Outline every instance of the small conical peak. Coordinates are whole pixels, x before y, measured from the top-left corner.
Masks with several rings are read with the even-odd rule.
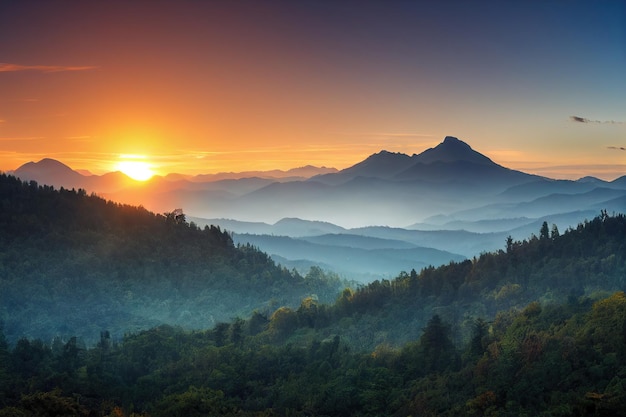
[[[462,146],[468,149],[472,148],[466,143],[453,136],[446,136],[443,141],[442,143],[443,145],[452,146]]]
[[[71,168],[63,163],[57,160],[49,158],[44,158],[37,162],[29,162],[24,164],[17,169],[16,172],[20,172],[24,171],[33,170],[41,171],[46,170],[46,171],[53,170],[59,171],[60,170],[68,172],[71,171],[73,172]]]
[[[50,158],[44,158],[35,164],[37,165],[51,167],[57,167],[71,169],[69,166],[57,160]]]
[[[473,150],[468,144],[457,138],[452,136],[446,136],[443,142],[433,148],[428,149],[414,158],[423,163],[430,163],[438,161],[444,162],[465,161],[482,164],[494,164],[491,160],[485,156]]]
[[[392,152],[385,150],[381,150],[381,151],[370,156],[382,156],[391,155],[389,156],[398,155],[404,155],[403,153],[399,152]]]

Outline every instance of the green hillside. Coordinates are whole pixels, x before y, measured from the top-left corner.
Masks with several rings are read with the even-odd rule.
[[[604,211],[601,215],[561,234],[555,227],[551,228],[545,223],[538,233],[523,241],[503,241],[503,250],[493,253],[485,253],[471,260],[456,262],[437,268],[430,267],[419,271],[404,272],[392,280],[375,281],[354,291],[347,288],[333,306],[315,305],[314,310],[307,310],[309,326],[290,327],[283,337],[295,343],[309,343],[313,338],[328,337],[340,334],[345,342],[356,348],[371,350],[382,344],[398,347],[419,338],[428,321],[433,315],[437,315],[450,324],[451,337],[456,344],[465,343],[470,336],[476,319],[494,320],[498,312],[513,309],[524,309],[528,304],[536,301],[542,304],[563,303],[582,297],[596,299],[626,288],[626,217],[622,215],[609,216]],[[302,305],[299,310],[284,309],[286,313],[295,314],[303,309]]]
[[[229,234],[216,227],[199,228],[174,211],[163,215],[151,213],[140,207],[121,205],[79,191],[62,189],[22,182],[11,176],[0,175],[0,316],[7,338],[13,342],[22,336],[50,340],[56,336],[78,336],[95,343],[102,331],[109,331],[114,337],[121,338],[123,334],[163,324],[181,325],[187,328],[206,328],[239,316],[246,317],[256,310],[269,312],[281,305],[297,306],[303,297],[314,295],[324,301],[334,301],[342,286],[338,279],[316,271],[306,277],[277,266],[267,255],[250,246],[235,246]]]
[[[276,314],[269,324],[255,316],[246,322],[240,320],[205,331],[191,332],[165,326],[127,336],[121,343],[112,343],[105,332],[96,347],[87,350],[74,338],[64,341],[56,340],[50,345],[37,340],[22,339],[11,349],[0,335],[0,416],[109,416],[113,417],[290,416],[625,416],[626,406],[626,296],[619,292],[594,302],[585,297],[557,305],[529,304],[525,309],[501,311],[492,323],[476,319],[470,339],[461,345],[453,344],[449,324],[436,315],[430,319],[418,339],[398,348],[382,345],[370,352],[349,347],[339,335],[296,346],[292,343],[266,343],[267,338],[276,338],[281,329]]]
[[[178,416],[512,416],[625,416],[626,401],[626,216],[605,213],[562,233],[545,222],[537,234],[524,241],[507,240],[500,251],[440,267],[402,273],[393,280],[377,281],[358,289],[334,292],[340,283],[314,267],[306,278],[279,268],[253,247],[235,247],[228,234],[216,228],[199,229],[174,212],[159,216],[136,207],[120,206],[80,192],[41,187],[2,176],[2,312],[4,325],[0,329],[0,417],[65,416],[153,417]],[[208,304],[239,309],[241,318],[207,320]],[[94,343],[85,343],[83,334],[97,332]]]

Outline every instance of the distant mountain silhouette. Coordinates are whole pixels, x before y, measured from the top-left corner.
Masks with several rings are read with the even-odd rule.
[[[33,180],[43,184],[54,185],[58,187],[62,186],[68,188],[80,188],[85,182],[85,176],[73,170],[68,166],[56,160],[48,158],[44,158],[38,162],[29,162],[19,167],[14,173],[15,176],[27,181]]]
[[[284,218],[297,218],[327,222],[346,228],[375,225],[397,227],[426,223],[427,218],[438,215],[448,216],[446,221],[475,230],[489,230],[489,225],[499,225],[495,230],[507,230],[506,219],[528,218],[530,222],[537,217],[576,211],[584,214],[610,200],[612,207],[622,207],[620,194],[589,193],[597,188],[626,190],[626,176],[609,182],[589,177],[576,181],[555,180],[510,169],[496,163],[458,138],[447,135],[441,143],[418,154],[409,155],[382,150],[341,171],[330,168],[306,166],[290,170],[254,171],[191,176],[172,174],[162,177],[156,176],[144,183],[136,182],[119,173],[85,176],[52,159],[23,165],[15,173],[20,178],[68,188],[82,188],[118,202],[141,205],[150,210],[161,213],[181,206],[188,215],[200,218],[222,218],[254,223],[273,224]],[[281,232],[290,228],[303,231],[302,226],[291,222],[283,225]],[[561,196],[588,193],[578,198],[568,198]],[[468,223],[484,220],[497,221],[473,225]],[[325,230],[327,234],[342,231]],[[576,203],[582,207],[571,207]],[[436,224],[423,226],[432,228]]]
[[[344,183],[357,177],[386,178],[390,178],[408,168],[413,164],[413,158],[403,153],[393,153],[384,150],[380,152],[372,155],[363,161],[336,173],[332,173],[313,177],[312,180],[332,185]]]
[[[605,181],[601,179],[591,176],[586,176],[578,179],[576,182],[581,183],[590,183],[596,185],[604,185],[608,183],[608,181]]]
[[[424,217],[453,210],[462,204],[466,207],[478,207],[486,200],[510,187],[542,178],[536,176],[508,169],[495,163],[460,140],[447,136],[441,144],[420,154],[410,156],[405,154],[381,151],[350,167],[335,173],[312,177],[308,181],[283,184],[275,183],[234,200],[229,212],[219,212],[220,216],[239,218],[244,220],[273,222],[284,217],[296,217],[328,221],[346,227],[377,224],[400,226],[414,223]],[[249,207],[255,207],[254,213],[257,217],[246,216],[242,209],[250,213]],[[216,217],[212,211],[210,217]]]
[[[446,162],[467,161],[475,164],[492,165],[497,165],[490,159],[484,155],[475,151],[466,143],[455,137],[450,136],[446,136],[443,142],[438,145],[434,148],[429,148],[418,155],[414,155],[413,159],[414,163],[418,163],[429,164],[435,162]]]
[[[297,236],[313,236],[330,233],[340,233],[345,231],[345,229],[328,222],[316,221],[308,221],[295,218],[283,218],[274,224],[273,227],[274,233],[282,235]]]
[[[609,183],[620,188],[626,188],[626,175],[624,176],[622,176]]]
[[[318,240],[307,238],[295,238],[283,236],[267,235],[235,235],[233,237],[235,243],[249,243],[256,247],[263,247],[264,251],[272,255],[278,254],[285,266],[294,267],[293,262],[307,261],[331,266],[334,271],[345,274],[351,278],[364,282],[370,281],[374,278],[392,276],[403,270],[408,271],[414,268],[419,270],[430,265],[448,264],[451,260],[458,261],[464,260],[463,256],[451,252],[404,243],[406,247],[398,247],[403,242],[395,242],[394,247],[384,247],[385,240],[365,237],[356,235],[352,236],[344,235],[326,235]],[[368,243],[372,244],[375,242],[380,245],[369,248],[363,248]]]
[[[135,186],[137,182],[119,171],[107,173],[103,175],[84,175],[72,169],[68,166],[56,160],[48,158],[44,158],[38,162],[29,162],[21,166],[12,173],[23,181],[35,181],[40,184],[51,185],[57,187],[63,187],[69,189],[84,189],[90,192],[105,193],[112,192]]]
[[[308,165],[288,170],[254,171],[196,175],[196,176],[173,173],[168,174],[163,177],[156,175],[146,182],[138,182],[118,171],[97,175],[85,170],[73,170],[68,166],[59,161],[47,157],[37,162],[28,162],[11,173],[17,177],[25,181],[33,180],[41,184],[67,188],[81,188],[115,200],[133,204],[143,204],[142,199],[153,200],[154,196],[164,197],[163,193],[171,193],[180,194],[180,190],[191,191],[205,191],[209,192],[224,191],[229,194],[242,195],[253,191],[276,182],[285,182],[305,180],[312,176],[337,172],[336,168],[318,167]]]
[[[363,161],[337,173],[314,177],[310,180],[333,185],[344,184],[359,177],[383,179],[394,181],[408,181],[439,184],[446,183],[457,188],[471,186],[484,188],[490,191],[497,185],[500,190],[522,183],[531,181],[540,177],[509,169],[495,163],[490,159],[482,154],[473,150],[468,144],[452,136],[447,136],[442,143],[419,154],[408,155],[401,153],[394,153],[382,151],[369,157]]]
[[[281,180],[303,180],[317,175],[321,175],[338,172],[336,168],[318,167],[307,165],[306,166],[290,169],[286,171],[280,170],[258,171],[230,172],[222,172],[214,174],[202,174],[190,177],[190,180],[198,182],[240,179],[253,177],[266,179]]]
[[[416,180],[439,184],[448,184],[463,190],[468,191],[466,187],[470,187],[472,192],[476,192],[478,188],[491,193],[497,190],[502,190],[515,185],[525,183],[541,177],[509,169],[495,163],[487,157],[475,151],[466,143],[456,138],[448,136],[436,148],[431,148],[412,158],[416,162],[412,166],[396,175],[395,179],[406,181],[411,180]]]

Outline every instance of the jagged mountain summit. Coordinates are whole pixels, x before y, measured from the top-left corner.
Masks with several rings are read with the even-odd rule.
[[[415,155],[411,156],[401,153],[390,152],[383,150],[378,153],[372,155],[360,162],[348,168],[342,170],[336,173],[330,173],[313,177],[310,180],[332,185],[336,185],[353,179],[357,177],[376,178],[386,179],[391,178],[414,164],[414,159]]]
[[[469,179],[481,180],[481,186],[486,186],[497,177],[500,185],[509,186],[541,178],[509,169],[497,164],[484,155],[474,150],[466,143],[452,136],[446,136],[442,143],[419,154],[408,155],[383,150],[348,168],[339,171],[329,168],[319,168],[308,166],[284,172],[280,171],[283,175],[308,174],[293,181],[298,182],[307,180],[335,186],[341,185],[353,181],[353,185],[370,186],[370,180],[395,181],[421,181],[442,183],[463,180],[466,184]],[[24,180],[32,180],[51,185],[69,188],[85,188],[96,193],[109,192],[136,184],[119,172],[100,175],[83,175],[64,164],[53,159],[46,158],[38,162],[29,162],[18,168],[13,174]],[[171,182],[178,183],[179,188],[203,189],[203,187],[190,186],[189,182],[215,182],[241,178],[235,173],[230,173],[226,179],[225,174],[201,175],[193,177],[179,176],[171,174],[164,178]],[[267,180],[258,182],[258,190],[274,182],[283,182],[274,177],[275,171],[268,171],[266,177],[255,171],[253,177],[263,178]],[[487,173],[489,178],[479,174],[477,178],[477,173]],[[160,177],[155,177],[152,183],[160,181]],[[169,184],[167,189],[177,188]],[[248,192],[256,191],[253,186]],[[507,176],[504,182],[502,176]]]
[[[249,222],[275,223],[284,218],[299,218],[304,220],[329,222],[345,228],[379,225],[401,227],[423,222],[431,216],[444,215],[455,221],[481,220],[489,213],[489,218],[508,218],[529,217],[524,211],[532,200],[556,194],[571,194],[586,193],[598,187],[622,190],[626,188],[624,178],[609,182],[588,179],[579,181],[555,180],[510,169],[500,165],[456,137],[447,136],[441,143],[418,154],[409,155],[382,150],[349,167],[337,172],[327,168],[304,167],[308,174],[319,173],[309,177],[292,176],[277,178],[274,171],[266,171],[264,175],[244,178],[235,173],[226,176],[212,175],[155,177],[144,183],[138,183],[119,173],[85,176],[56,161],[46,160],[21,166],[15,173],[23,180],[34,180],[40,183],[69,188],[82,188],[118,202],[143,206],[154,212],[168,211],[182,206],[188,215],[200,218],[223,218]],[[568,207],[562,198],[553,198],[554,204],[543,204],[541,199],[534,205],[536,217],[576,211],[595,210],[598,205],[614,210],[624,206],[620,195],[613,197],[609,206],[604,201],[587,199],[584,207]],[[297,172],[285,171],[282,175],[293,175]]]
[[[375,178],[390,181],[416,181],[436,183],[440,185],[444,183],[460,183],[464,185],[487,187],[497,184],[498,188],[506,187],[532,181],[541,178],[536,176],[508,169],[494,162],[489,158],[473,149],[466,143],[453,136],[446,136],[442,143],[419,154],[408,155],[401,153],[394,153],[383,150],[352,166],[336,173],[313,177],[310,181],[316,181],[331,185],[339,185],[360,177],[367,178]]]
[[[484,194],[491,194],[503,191],[510,187],[538,180],[543,178],[504,167],[494,162],[489,158],[473,149],[466,143],[456,138],[448,136],[437,147],[429,149],[413,157],[415,163],[407,169],[396,175],[393,179],[407,181],[424,181],[434,184],[455,188],[459,191]]]
[[[484,155],[474,150],[466,143],[455,137],[450,136],[446,136],[442,143],[433,148],[429,148],[418,155],[414,155],[412,159],[416,162],[427,164],[435,162],[448,162],[465,161],[477,164],[492,165],[497,165],[490,159]]]

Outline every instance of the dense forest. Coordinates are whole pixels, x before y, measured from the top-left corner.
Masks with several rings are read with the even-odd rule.
[[[0,316],[7,339],[12,342],[23,336],[50,340],[54,337],[79,337],[92,344],[97,342],[101,331],[109,331],[113,338],[121,338],[125,332],[132,332],[166,323],[199,329],[211,327],[220,322],[250,315],[253,311],[270,312],[280,306],[298,306],[302,298],[312,296],[322,301],[334,301],[346,284],[334,276],[315,268],[305,277],[276,265],[267,255],[248,245],[234,246],[230,234],[216,227],[200,228],[186,220],[183,212],[174,210],[161,216],[139,207],[117,204],[79,190],[56,189],[1,174],[0,179]]]
[[[105,332],[96,347],[86,349],[73,338],[48,345],[39,340],[20,339],[12,349],[0,338],[0,416],[168,416],[452,416],[465,415],[490,416],[626,416],[626,297],[622,291],[593,302],[588,297],[572,298],[566,303],[545,305],[535,302],[520,310],[501,311],[492,322],[475,320],[470,338],[463,345],[455,345],[450,336],[450,326],[436,314],[430,319],[418,339],[398,348],[382,345],[369,352],[349,347],[340,335],[303,344],[295,344],[283,340],[274,316],[269,323],[258,317],[235,321],[204,331],[190,331],[164,326],[126,336],[120,343],[112,343]]]
[[[563,232],[544,223],[537,235],[522,241],[507,240],[500,251],[439,267],[400,273],[395,279],[378,281],[359,288],[348,288],[335,277],[314,267],[306,278],[281,268],[253,247],[235,247],[227,233],[214,227],[199,228],[187,222],[179,211],[157,215],[137,207],[121,206],[75,190],[58,190],[1,176],[1,239],[0,416],[376,416],[626,416],[626,216],[605,213]],[[238,312],[216,321],[207,318],[208,304],[221,303],[225,312],[230,298]]]
[[[354,345],[372,349],[382,343],[390,343],[395,346],[417,339],[429,319],[436,313],[451,325],[451,336],[455,343],[462,343],[469,337],[476,319],[493,320],[498,312],[514,308],[521,309],[535,301],[545,304],[566,302],[571,298],[586,296],[596,299],[626,289],[626,217],[622,214],[611,216],[603,211],[599,216],[561,234],[557,228],[544,223],[538,233],[523,241],[513,241],[510,237],[503,245],[504,249],[494,253],[484,253],[471,260],[456,262],[437,268],[430,267],[417,272],[401,273],[396,279],[376,281],[355,291],[345,289],[334,307],[340,318],[329,321],[319,308],[317,328],[326,334],[341,333]],[[306,338],[306,332],[300,330],[298,334]]]

